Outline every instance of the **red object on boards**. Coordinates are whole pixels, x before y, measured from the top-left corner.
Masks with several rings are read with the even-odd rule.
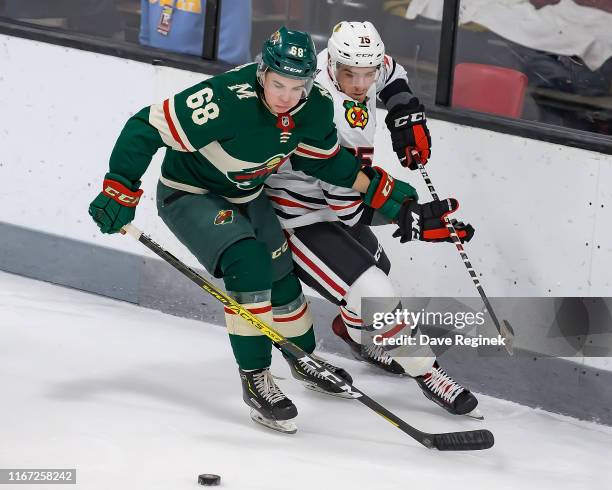
[[[452,102],[453,107],[462,108],[511,117],[520,117],[522,113],[525,94],[528,80],[525,74],[516,70],[490,65],[471,63],[461,63],[456,65],[454,75]]]

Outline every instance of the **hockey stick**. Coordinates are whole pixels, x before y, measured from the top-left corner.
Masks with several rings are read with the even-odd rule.
[[[484,303],[487,310],[493,321],[498,332],[505,341],[504,346],[509,354],[513,355],[514,331],[509,322],[504,319],[501,325],[490,303],[467,255],[455,228],[449,218],[446,215],[444,218],[445,224],[466,268],[476,287]],[[411,155],[417,165],[420,172],[423,177],[434,200],[439,201],[440,199],[432,183],[430,178],[421,161],[417,152],[413,151]],[[407,157],[409,157],[407,149]]]
[[[132,224],[127,224],[122,228],[122,233],[127,233],[140,242],[218,300],[227,308],[247,321],[266,336],[271,339],[275,347],[285,354],[308,365],[315,370],[328,381],[351,397],[358,400],[417,441],[428,448],[444,451],[475,450],[489,449],[494,443],[494,435],[489,430],[479,430],[433,434],[420,431],[405,422],[351,384],[327,370],[304,351],[246,309],[209,281],[164,249]]]

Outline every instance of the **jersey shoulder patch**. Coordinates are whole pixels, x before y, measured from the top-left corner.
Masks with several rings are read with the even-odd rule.
[[[332,95],[331,95],[329,91],[317,82],[315,82],[315,86],[319,91],[321,95],[328,98],[333,101]]]

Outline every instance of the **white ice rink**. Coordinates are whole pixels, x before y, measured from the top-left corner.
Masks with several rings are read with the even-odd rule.
[[[407,489],[418,490],[584,489],[599,490],[612,488],[612,429],[479,395],[485,422],[450,416],[424,398],[414,381],[379,375],[366,365],[340,358],[333,359],[352,373],[357,386],[411,424],[430,432],[489,428],[496,436],[495,448],[484,451],[456,453],[429,451],[356,401],[335,398],[307,391],[290,377],[287,365],[275,351],[274,373],[287,379],[278,382],[299,408],[297,435],[279,434],[253,424],[241,397],[240,381],[224,329],[120,302],[0,272],[0,468],[77,468],[77,486],[13,486],[17,488],[49,488],[178,490],[199,488],[196,482],[198,473],[216,473],[222,476],[221,488],[244,490],[342,489],[359,490]]]

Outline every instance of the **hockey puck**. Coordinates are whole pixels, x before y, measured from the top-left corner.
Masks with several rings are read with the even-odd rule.
[[[219,475],[213,474],[202,474],[198,476],[198,484],[206,486],[210,486],[219,485],[221,477]]]

